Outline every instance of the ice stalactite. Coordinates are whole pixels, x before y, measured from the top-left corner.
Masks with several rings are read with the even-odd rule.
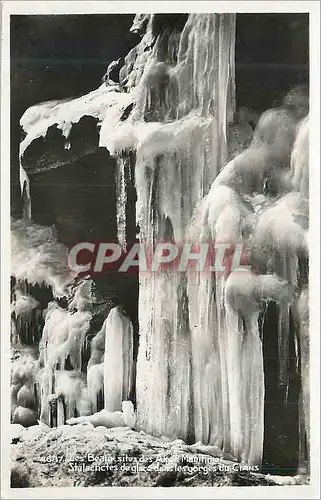
[[[87,374],[87,390],[92,412],[95,413],[103,407],[109,412],[120,411],[122,406],[122,402],[128,400],[133,382],[133,327],[131,321],[123,310],[121,306],[115,306],[110,309],[109,313],[100,330],[95,336],[91,342],[91,356],[88,363]]]
[[[117,187],[117,229],[118,241],[124,251],[126,249],[127,241],[126,235],[127,227],[127,219],[126,215],[127,201],[127,189],[128,181],[126,178],[126,166],[124,160],[120,159],[118,160],[117,181],[116,185]]]
[[[189,305],[190,321],[192,325],[193,359],[195,366],[195,371],[202,382],[199,389],[195,389],[194,396],[196,405],[196,393],[200,392],[202,413],[198,417],[198,425],[195,418],[195,425],[202,426],[203,442],[207,444],[215,444],[223,448],[226,452],[230,452],[230,428],[229,424],[231,412],[230,407],[232,403],[229,399],[228,380],[229,363],[227,329],[225,318],[225,300],[224,291],[227,274],[224,269],[211,273],[199,273],[199,284],[193,291],[193,275],[189,272]],[[224,185],[219,187],[200,205],[201,221],[197,217],[195,223],[200,226],[197,244],[219,242],[229,247],[241,242],[241,231],[245,229],[251,214],[248,208],[237,193]],[[218,405],[220,410],[212,411]],[[195,364],[198,358],[200,364]],[[192,320],[195,314],[197,319]],[[216,434],[212,433],[215,428]]]
[[[289,282],[294,290],[299,288],[299,267],[300,261],[308,259],[308,246],[307,241],[308,215],[308,118],[306,117],[298,126],[298,132],[294,144],[291,156],[291,163],[293,191],[281,197],[269,208],[264,211],[259,218],[255,232],[255,244],[258,248],[262,265],[270,272],[275,272],[281,277]],[[283,301],[280,305],[279,316],[279,382],[287,393],[288,384],[289,332],[289,304]]]
[[[183,28],[182,32],[174,27],[169,31],[165,29],[153,41],[153,23],[157,23],[157,16],[149,18],[149,23],[144,37],[141,44],[148,47],[147,38],[152,50],[144,57],[144,69],[135,85],[136,104],[133,113],[135,119],[144,119],[149,122],[175,120],[187,115],[195,109],[204,117],[214,117],[218,135],[225,137],[228,123],[233,118],[234,104],[234,58],[235,16],[227,14],[217,15],[190,14]],[[142,66],[138,56],[131,71],[135,75]],[[126,60],[127,72],[130,68]]]
[[[133,340],[133,331],[131,323],[119,307],[112,310],[108,321],[104,324],[109,333],[106,339],[104,334],[101,355],[97,354],[99,339],[95,340],[86,380],[85,372],[87,368],[84,350],[93,317],[101,307],[98,303],[99,297],[94,289],[92,280],[78,277],[68,269],[68,249],[58,242],[54,227],[44,227],[25,220],[12,221],[12,308],[15,342],[39,344],[39,367],[34,372],[34,388],[37,406],[28,410],[17,410],[15,414],[15,422],[28,423],[31,417],[24,416],[27,411],[33,412],[33,420],[36,424],[36,418],[50,426],[64,424],[67,419],[97,411],[99,403],[97,396],[103,403],[103,387],[104,375],[108,380],[107,406],[121,409],[122,401],[127,400],[132,386]],[[104,362],[105,342],[107,349]]]
[[[205,288],[206,293],[201,292],[201,283],[210,278],[199,277],[199,297],[191,276],[189,287],[189,305],[191,324],[193,321],[192,337],[201,329],[203,313],[202,309],[212,316],[206,323],[208,331],[203,327],[209,340],[205,351],[198,339],[195,343],[196,359],[207,360],[214,356],[219,369],[216,376],[222,411],[221,415],[211,412],[211,418],[197,413],[200,419],[199,426],[207,442],[211,442],[210,429],[219,427],[224,429],[221,438],[223,449],[232,452],[239,460],[260,464],[263,448],[264,381],[262,348],[258,327],[258,318],[263,308],[260,297],[256,306],[250,291],[246,301],[247,305],[242,311],[235,309],[230,302],[228,292],[244,280],[246,275],[240,272],[229,276],[228,272],[216,272],[211,284]],[[296,116],[285,108],[266,111],[259,120],[250,146],[226,165],[215,179],[209,192],[197,210],[194,225],[200,224],[201,229],[195,232],[196,243],[227,243],[230,248],[242,242],[247,265],[253,263],[253,235],[260,210],[264,212],[264,207],[273,204],[277,195],[291,189],[290,170],[290,158],[298,123]],[[279,336],[280,372],[286,380],[288,357],[289,299],[278,295],[281,310]],[[273,273],[278,272],[281,279],[289,278],[279,271],[275,263],[268,270]],[[271,238],[262,230],[262,242],[272,242]],[[207,381],[206,370],[200,364],[201,379]],[[252,292],[259,293],[260,287],[255,285],[253,274]],[[214,399],[213,395],[205,407],[211,409]],[[206,389],[203,383],[203,401],[207,401]],[[244,294],[248,287],[244,284]],[[197,310],[200,315],[197,322]],[[263,272],[267,271],[266,265]]]
[[[99,406],[104,406],[99,403],[103,400],[104,380],[104,362],[88,366],[87,371],[87,380],[88,396],[90,401],[91,409],[92,413],[98,412]]]
[[[263,212],[257,223],[255,235],[255,243],[259,248],[260,255],[268,272],[275,272],[281,277],[289,282],[294,289],[298,286],[297,279],[299,260],[300,255],[307,254],[307,247],[306,243],[305,232],[295,221],[293,215],[296,211],[299,194],[294,192],[281,197],[274,205]],[[278,341],[279,347],[279,384],[284,387],[286,394],[288,389],[289,353],[289,308],[290,304],[285,301],[281,301],[279,305],[279,322],[278,333],[279,337]]]
[[[43,351],[41,358],[46,366],[54,367],[57,366],[64,370],[67,358],[69,358],[69,362],[74,369],[81,370],[81,350],[85,334],[89,327],[89,322],[92,315],[87,311],[82,311],[72,312],[63,309],[54,303],[48,305],[48,311],[46,315],[43,335],[41,341],[41,348]]]
[[[48,311],[46,315],[44,329],[39,348],[40,352],[39,362],[42,369],[39,375],[39,392],[41,395],[41,414],[40,419],[48,425],[52,425],[50,419],[51,413],[50,406],[53,400],[53,395],[58,397],[63,395],[63,402],[67,416],[74,416],[74,412],[81,403],[82,398],[78,394],[74,397],[72,394],[77,392],[76,387],[81,383],[82,351],[86,333],[89,330],[91,315],[89,311],[80,309],[75,312],[63,309],[54,303],[50,303],[48,307]],[[61,382],[61,376],[65,373],[64,383]],[[74,383],[68,378],[73,374]]]
[[[263,446],[263,417],[264,403],[263,358],[257,322],[260,308],[258,303],[260,298],[256,296],[258,287],[255,278],[248,274],[241,277],[237,272],[231,274],[227,280],[225,290],[226,328],[227,343],[226,341],[227,372],[230,415],[230,443],[232,455],[246,463],[258,463],[261,459],[261,450]],[[240,289],[247,290],[244,295],[240,294]]]
[[[92,280],[83,279],[70,286],[69,304],[67,299],[59,305],[59,301],[49,303],[45,319],[45,323],[41,340],[39,346],[40,353],[39,362],[41,369],[38,378],[38,389],[41,396],[41,411],[40,420],[50,425],[57,425],[57,421],[64,423],[66,419],[76,416],[75,414],[88,414],[91,410],[89,394],[85,382],[85,376],[83,372],[83,353],[86,337],[90,327],[94,299],[92,292]]]
[[[21,164],[20,166],[20,178],[21,194],[22,202],[23,214],[23,218],[27,220],[31,220],[31,203],[30,182],[28,176]]]
[[[178,93],[176,103],[172,96],[167,100],[172,104],[167,119],[180,118],[176,121],[163,125],[139,144],[137,151],[136,180],[138,197],[137,212],[141,231],[140,240],[152,248],[156,241],[166,240],[180,244],[183,240],[195,204],[199,202],[224,161],[226,153],[226,131],[224,127],[233,112],[233,95],[228,91],[234,66],[228,58],[234,47],[231,39],[226,39],[220,31],[221,22],[228,26],[230,32],[233,36],[234,17],[214,16],[191,15],[182,33],[177,53],[177,64],[171,71],[171,79],[175,82]],[[192,410],[190,400],[191,388],[191,346],[187,299],[187,282],[184,274],[171,269],[169,273],[161,271],[150,277],[140,277],[140,344],[138,357],[137,376],[138,423],[150,432],[170,435],[187,439],[192,429]],[[215,63],[221,51],[226,55],[228,71],[219,74]],[[203,57],[206,51],[216,47],[217,53],[207,59]],[[153,381],[162,380],[156,395]],[[213,36],[217,38],[217,45],[210,43]],[[201,68],[205,77],[199,78]],[[219,108],[223,114],[218,118]],[[156,412],[150,410],[154,405]],[[163,104],[166,109],[166,98]]]
[[[275,275],[257,275],[249,271],[236,271],[231,272],[226,281],[224,302],[225,306],[227,344],[226,342],[228,388],[230,411],[230,442],[232,455],[243,462],[251,464],[259,464],[262,458],[264,427],[264,377],[262,344],[260,336],[258,319],[261,312],[263,312],[264,302],[270,300],[275,300],[279,302],[285,300],[290,301],[292,297],[290,288],[287,281],[281,279]]]
[[[205,117],[214,116],[216,124],[216,134],[218,138],[226,138],[228,122],[232,121],[235,108],[235,80],[234,59],[235,37],[235,16],[230,14],[220,14],[208,15],[190,14],[181,36],[177,59],[178,101],[178,117],[188,114],[192,110],[197,109]],[[226,148],[224,139],[220,144]]]
[[[189,274],[187,292],[189,300],[189,318],[191,334],[192,368],[193,392],[193,411],[195,431],[195,441],[217,446],[222,449],[226,431],[222,413],[227,414],[225,394],[221,386],[221,360],[219,350],[218,328],[213,328],[213,325],[218,325],[218,312],[215,301],[215,278],[209,273],[195,273],[191,270]]]
[[[19,349],[24,349],[26,344],[38,346],[45,320],[44,313],[49,302],[56,298],[64,296],[73,278],[67,265],[67,248],[58,242],[54,227],[45,227],[37,225],[26,219],[12,221],[11,228],[12,243],[11,247],[12,257],[11,261],[12,281],[12,315]],[[38,382],[39,371],[34,368],[34,388],[32,389],[35,394],[36,403],[37,407],[32,409],[35,413],[35,420],[41,411],[41,393]],[[24,422],[24,417],[23,412],[14,418]]]
[[[303,200],[308,200],[309,196],[309,116],[306,116],[300,123],[296,139],[291,156],[291,167],[293,175],[293,187],[295,191],[299,192]],[[308,211],[308,206],[304,208]]]
[[[260,254],[259,267],[267,272],[276,272],[278,276],[287,281],[292,292],[292,298],[284,296],[277,301],[279,312],[278,339],[279,365],[278,382],[284,390],[284,400],[287,405],[289,382],[289,343],[291,328],[290,318],[294,322],[295,330],[299,332],[298,336],[299,346],[297,350],[298,366],[301,366],[300,380],[302,389],[299,404],[299,426],[300,430],[299,445],[301,452],[299,459],[299,466],[304,462],[303,455],[307,461],[305,449],[309,426],[309,414],[302,407],[309,408],[302,403],[308,400],[309,387],[306,370],[309,364],[308,331],[308,260],[309,256],[308,241],[308,180],[309,164],[308,141],[308,116],[297,126],[297,134],[291,156],[291,179],[293,190],[289,193],[282,196],[270,207],[264,210],[259,216],[254,235],[254,250]]]
[[[104,356],[106,339],[105,341],[106,334],[105,321],[101,328],[97,333],[92,340],[90,346],[91,357],[88,362],[87,371],[87,384],[89,400],[90,400],[92,413],[94,413],[103,408],[104,404]]]
[[[297,309],[299,325],[300,359],[301,390],[299,404],[299,471],[307,473],[310,469],[310,390],[310,367],[309,314],[309,292],[308,287],[304,287],[297,302]]]
[[[32,295],[23,294],[18,290],[14,294],[14,299],[12,303],[12,316],[15,326],[15,331],[17,335],[17,344],[19,341],[25,344],[34,344],[38,342],[41,336],[42,320],[42,311],[38,302]]]
[[[123,400],[128,400],[131,389],[133,370],[133,328],[130,319],[125,315],[120,306],[115,306],[110,312],[104,324],[105,332],[104,376],[104,406],[106,410],[113,411],[121,410]]]
[[[293,174],[293,185],[295,190],[299,193],[293,216],[295,221],[299,227],[298,231],[304,236],[303,251],[299,252],[298,267],[298,285],[300,292],[296,304],[295,312],[299,331],[299,344],[300,354],[299,359],[301,386],[301,390],[299,404],[299,467],[302,472],[308,472],[310,468],[310,374],[309,366],[310,364],[309,303],[309,277],[307,264],[309,255],[308,238],[309,206],[309,117],[307,116],[302,121],[300,125],[291,158],[291,166]]]
[[[183,240],[195,204],[201,200],[227,157],[227,125],[232,120],[234,111],[234,51],[235,15],[214,15],[190,14],[183,28],[155,33],[158,15],[146,17],[146,32],[139,47],[125,58],[125,68],[120,74],[127,75],[127,82],[136,81],[129,88],[135,99],[135,104],[127,120],[115,122],[105,119],[101,129],[100,146],[107,146],[112,155],[120,155],[131,150],[136,150],[135,180],[137,192],[136,212],[140,231],[140,241],[152,250],[156,241],[165,240],[180,244]],[[139,311],[140,341],[137,365],[137,392],[138,424],[148,432],[187,438],[192,428],[192,414],[190,401],[191,355],[190,329],[188,315],[186,276],[179,272],[160,271],[149,276],[140,275]]]
[[[126,251],[129,242],[128,239],[129,238],[130,218],[129,212],[132,207],[131,204],[131,195],[130,191],[134,189],[134,164],[132,156],[123,155],[117,159],[117,165],[118,167],[116,175],[117,210],[117,231],[118,241],[124,251]]]
[[[181,437],[186,439],[189,424],[190,390],[190,351],[188,329],[184,304],[186,309],[186,285],[179,275],[160,271],[159,275],[140,279],[140,290],[140,341],[137,364],[137,404],[138,426],[155,435],[163,435]],[[183,308],[179,309],[178,304],[182,304]]]

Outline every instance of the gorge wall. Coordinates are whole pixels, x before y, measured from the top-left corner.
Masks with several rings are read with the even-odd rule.
[[[25,136],[20,146],[20,178],[24,218],[12,221],[12,342],[14,360],[12,366],[12,419],[27,426],[40,421],[54,427],[73,417],[85,416],[105,408],[109,411],[122,411],[122,401],[131,400],[135,407],[135,427],[156,436],[178,437],[189,443],[203,442],[247,464],[263,464],[267,469],[308,470],[309,438],[308,213],[308,95],[305,85],[291,90],[272,108],[262,114],[238,105],[238,83],[235,79],[236,16],[232,14],[205,14],[173,15],[136,15],[132,29],[142,39],[119,63],[109,65],[103,84],[96,90],[74,100],[52,101],[30,107],[20,120]],[[199,244],[227,243],[233,250],[243,243],[250,268],[245,272],[230,271],[211,273],[162,269],[157,273],[119,273],[110,268],[98,276],[79,276],[68,267],[68,249],[80,241],[100,241],[119,242],[125,252],[137,240],[151,250],[158,241]]]

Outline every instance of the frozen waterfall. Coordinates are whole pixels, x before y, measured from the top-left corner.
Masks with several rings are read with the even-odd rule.
[[[198,272],[191,266],[184,272],[174,266],[139,275],[139,341],[137,362],[134,355],[134,331],[132,322],[120,304],[113,304],[99,328],[90,336],[94,314],[90,279],[78,280],[67,268],[67,249],[58,242],[53,228],[44,228],[26,220],[13,222],[13,246],[12,273],[17,281],[13,302],[14,339],[23,329],[30,332],[37,318],[42,324],[39,361],[22,359],[23,370],[13,369],[14,413],[19,405],[16,394],[25,384],[30,392],[35,385],[38,400],[32,403],[32,412],[36,406],[42,422],[53,425],[103,410],[110,412],[122,410],[122,403],[135,396],[135,426],[147,433],[216,446],[239,461],[252,465],[261,465],[264,441],[265,375],[263,345],[263,325],[270,303],[276,304],[277,316],[275,323],[278,362],[277,385],[283,395],[284,405],[288,404],[290,377],[290,346],[293,336],[296,350],[296,369],[300,377],[300,465],[306,466],[305,446],[309,447],[309,413],[308,206],[308,110],[302,111],[302,99],[287,96],[281,106],[264,112],[253,130],[247,121],[235,126],[235,14],[189,14],[183,27],[155,33],[155,14],[135,17],[133,29],[143,32],[140,43],[126,56],[119,83],[105,84],[85,98],[36,106],[27,111],[21,121],[27,134],[21,146],[21,153],[36,137],[45,136],[48,127],[56,122],[67,140],[72,126],[84,113],[98,119],[100,126],[99,146],[107,149],[116,162],[117,215],[118,239],[123,250],[128,249],[127,231],[130,217],[128,187],[137,189],[136,218],[139,240],[150,252],[158,242],[181,244],[188,241],[195,246],[225,244],[231,258],[241,244],[246,270],[226,268],[218,272]],[[34,286],[46,286],[50,291],[46,304],[39,304],[34,295]],[[21,178],[30,199],[28,178],[22,170]],[[88,364],[83,362],[86,345],[90,352]]]

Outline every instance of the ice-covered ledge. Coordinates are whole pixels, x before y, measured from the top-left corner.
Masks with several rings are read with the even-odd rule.
[[[41,103],[31,107],[25,112],[20,121],[20,125],[26,135],[20,145],[20,154],[21,164],[27,174],[31,174],[58,167],[76,160],[95,151],[99,145],[99,126],[111,107],[120,114],[132,103],[132,97],[129,93],[123,92],[119,85],[108,85],[104,84],[97,89],[83,96],[74,99]]]

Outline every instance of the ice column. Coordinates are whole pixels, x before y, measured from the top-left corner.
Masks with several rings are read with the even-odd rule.
[[[201,200],[224,163],[226,156],[226,126],[233,116],[234,106],[234,42],[235,16],[222,14],[191,14],[180,36],[171,37],[165,49],[161,39],[156,41],[152,56],[138,86],[139,96],[137,107],[133,112],[136,119],[163,122],[156,129],[150,122],[150,133],[138,142],[136,170],[137,204],[137,215],[140,228],[140,240],[151,250],[157,241],[170,241],[180,245],[184,239],[194,207]],[[200,397],[197,388],[192,386],[192,369],[195,383],[206,384],[199,362],[191,361],[191,329],[188,305],[186,274],[175,269],[161,269],[149,275],[140,274],[139,308],[140,340],[137,367],[137,401],[138,425],[148,432],[158,435],[168,435],[186,439],[194,436],[193,414],[194,410],[193,391],[196,399]],[[217,371],[219,361],[213,357],[206,369],[208,378],[212,379],[212,373]],[[221,412],[217,399],[207,412]],[[220,429],[212,429],[213,440],[219,442]],[[214,388],[216,381],[208,383],[208,392]],[[217,387],[217,397],[221,394]]]
[[[104,376],[104,408],[110,411],[121,411],[122,407],[122,401],[128,400],[132,382],[133,360],[133,328],[130,319],[125,315],[120,306],[115,306],[110,312],[104,324],[105,332]]]

